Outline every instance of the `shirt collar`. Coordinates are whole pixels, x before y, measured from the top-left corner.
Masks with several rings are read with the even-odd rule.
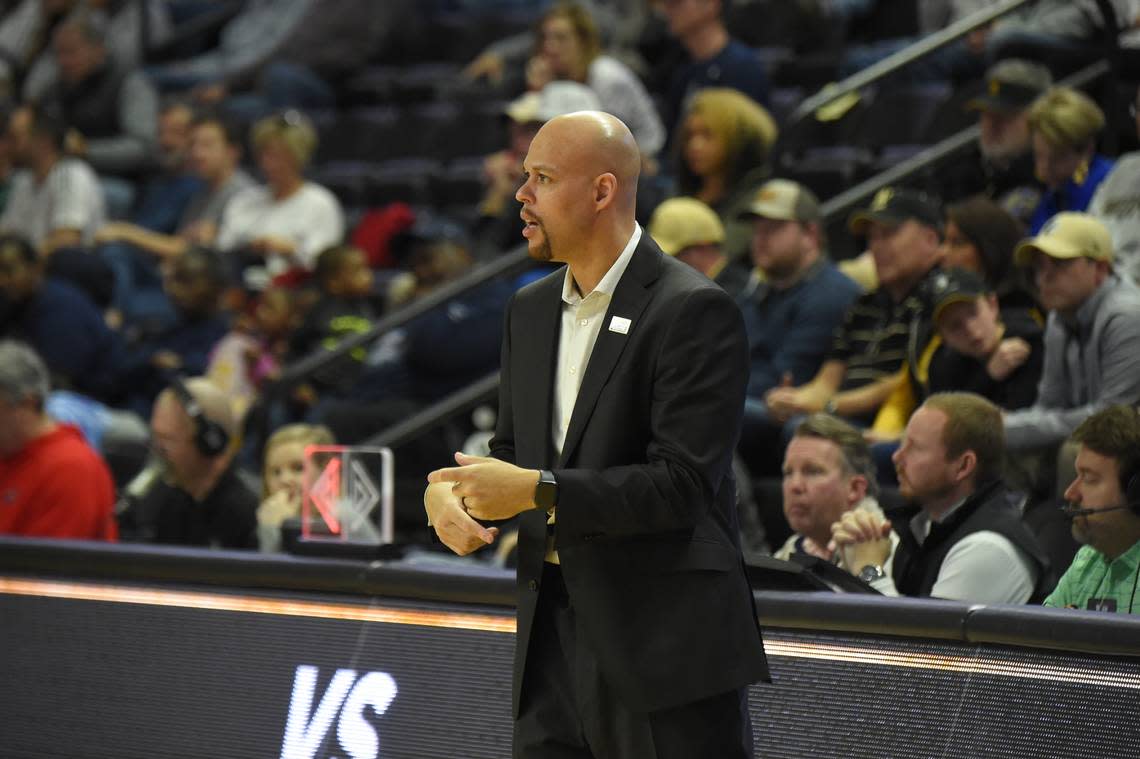
[[[920,545],[922,544],[928,536],[934,523],[944,523],[957,511],[965,504],[969,497],[962,499],[953,505],[937,520],[932,520],[924,509],[920,510],[912,519],[910,525],[912,533]]]
[[[622,252],[591,293],[600,293],[606,296],[612,296],[618,283],[623,275],[642,236],[642,230],[640,226],[635,224],[634,231]],[[569,305],[578,305],[583,299],[575,285],[570,267],[568,265],[565,273],[562,300]]]
[[[1079,306],[1075,314],[1075,326],[1083,331],[1092,327],[1101,304],[1107,296],[1109,290],[1115,286],[1118,280],[1115,274],[1111,274],[1105,280],[1100,287]]]

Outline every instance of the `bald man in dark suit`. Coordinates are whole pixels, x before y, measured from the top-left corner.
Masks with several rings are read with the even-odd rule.
[[[640,155],[626,125],[606,113],[582,112],[553,119],[537,133],[524,164],[526,180],[518,192],[530,254],[539,260],[564,262],[566,267],[518,292],[509,307],[504,334],[498,424],[489,459],[456,454],[457,466],[432,472],[424,499],[429,518],[442,542],[462,555],[496,540],[499,521],[519,515],[518,628],[514,689],[515,757],[696,758],[753,756],[746,685],[768,677],[763,645],[739,548],[732,452],[737,441],[748,374],[748,352],[742,317],[732,300],[707,278],[663,254],[633,219]]]

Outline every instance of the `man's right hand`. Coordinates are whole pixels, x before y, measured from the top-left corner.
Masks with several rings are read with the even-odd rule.
[[[452,490],[452,483],[448,482],[431,483],[424,492],[424,505],[429,521],[442,543],[458,555],[467,555],[485,545],[492,544],[499,534],[499,529],[495,527],[486,528],[470,517],[464,508],[460,498]]]

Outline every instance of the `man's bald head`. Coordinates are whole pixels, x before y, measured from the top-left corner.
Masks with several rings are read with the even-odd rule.
[[[621,120],[610,114],[599,111],[579,111],[550,119],[538,133],[548,132],[549,137],[565,145],[580,168],[593,176],[611,173],[617,180],[619,206],[627,205],[632,210],[635,204],[637,184],[641,166],[641,156],[636,142],[630,130]]]

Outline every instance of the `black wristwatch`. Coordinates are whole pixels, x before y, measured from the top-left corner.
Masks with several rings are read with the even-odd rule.
[[[886,574],[882,566],[869,564],[861,568],[858,574],[859,579],[868,583],[884,578]]]
[[[553,508],[557,505],[558,492],[558,486],[553,474],[550,470],[541,470],[539,480],[536,485],[534,498],[537,508],[541,510],[547,511]]]

